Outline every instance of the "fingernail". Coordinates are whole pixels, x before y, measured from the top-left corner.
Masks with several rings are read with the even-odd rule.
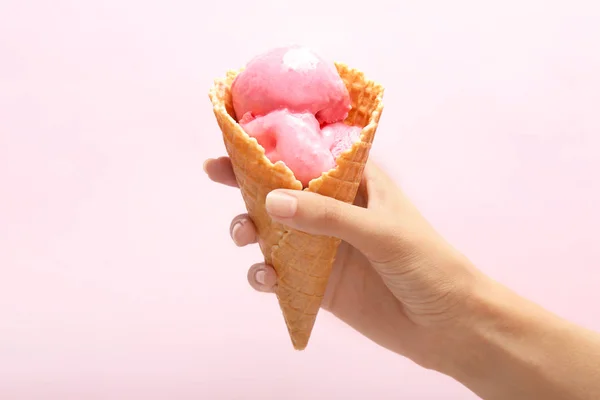
[[[206,173],[208,173],[207,168],[208,162],[209,164],[210,159],[206,159],[203,163],[203,171]]]
[[[266,198],[266,209],[268,213],[275,217],[285,218],[289,218],[294,216],[297,210],[298,201],[297,198],[292,196],[285,193],[277,192],[270,192]]]
[[[241,221],[237,221],[233,226],[231,231],[231,235],[232,239],[237,246],[241,246],[240,238],[239,237],[239,233],[242,226],[243,225]]]
[[[264,285],[266,280],[266,278],[265,280],[266,275],[265,271],[261,269],[256,272],[255,277],[256,280],[259,284]]]

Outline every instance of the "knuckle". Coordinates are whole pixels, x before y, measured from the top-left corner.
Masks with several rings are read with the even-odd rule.
[[[393,226],[388,226],[384,223],[382,223],[378,232],[374,232],[370,255],[371,260],[380,264],[387,264],[396,262],[400,260],[406,260],[412,258],[414,256],[412,249],[406,247],[404,239],[398,228]]]
[[[331,204],[324,205],[321,210],[321,215],[323,222],[328,223],[334,223],[339,222],[342,218],[342,214],[341,209],[338,204],[332,202]]]
[[[231,234],[232,232],[234,227],[238,224],[246,225],[247,224],[253,224],[252,220],[247,213],[243,213],[236,216],[231,220],[229,229]]]

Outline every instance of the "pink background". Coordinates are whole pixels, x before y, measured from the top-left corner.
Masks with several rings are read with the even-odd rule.
[[[0,12],[0,399],[396,399],[476,398],[459,384],[375,346],[325,312],[321,314],[307,352],[293,352],[275,298],[254,292],[246,283],[246,267],[261,259],[258,248],[237,249],[227,236],[230,219],[245,209],[237,191],[211,184],[201,172],[204,158],[223,155],[224,147],[206,94],[213,78],[244,64],[251,56],[272,46],[294,42],[312,46],[326,56],[359,67],[386,86],[386,106],[372,155],[390,170],[430,220],[487,273],[556,312],[586,326],[600,330],[600,249],[598,238],[600,191],[600,11],[593,1],[420,2],[373,0],[362,2],[308,0],[292,13],[284,0],[235,1],[206,5],[197,0],[1,1]]]

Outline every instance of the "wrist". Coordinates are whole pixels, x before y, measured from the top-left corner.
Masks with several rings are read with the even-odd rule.
[[[462,314],[449,329],[438,333],[438,348],[437,357],[431,368],[461,381],[467,377],[471,379],[488,374],[488,369],[493,370],[494,359],[503,351],[501,342],[506,342],[506,338],[514,338],[520,335],[526,326],[526,305],[519,301],[516,295],[506,288],[490,279],[484,277],[473,289],[465,303]]]
[[[600,388],[592,383],[600,379],[600,336],[568,322],[532,302],[526,300],[502,285],[486,277],[474,289],[466,304],[463,316],[449,329],[439,336],[436,363],[431,365],[432,369],[456,379],[485,399],[528,399],[533,398],[556,399],[585,399],[598,398]],[[590,396],[589,388],[596,391]]]
[[[430,368],[451,377],[466,386],[480,396],[487,399],[522,398],[509,391],[504,391],[514,383],[518,374],[529,376],[532,384],[538,372],[531,372],[540,364],[540,360],[530,346],[541,326],[548,326],[533,320],[546,317],[545,314],[532,309],[536,305],[528,302],[507,288],[484,276],[473,289],[465,303],[462,313],[452,326],[442,332],[438,332],[435,350],[435,359],[430,363]]]

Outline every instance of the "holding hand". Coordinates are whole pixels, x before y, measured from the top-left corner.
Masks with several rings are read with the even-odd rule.
[[[273,219],[293,228],[312,234],[338,237],[342,239],[322,306],[366,336],[383,346],[427,365],[430,348],[427,338],[435,335],[438,330],[456,322],[463,313],[461,309],[480,274],[472,266],[467,259],[450,246],[436,233],[388,176],[370,161],[367,165],[355,205],[350,205],[331,198],[304,191],[276,190],[268,195],[266,201],[267,210]],[[233,218],[230,231],[233,241],[241,247],[258,241],[253,223],[245,213]],[[249,268],[248,279],[251,286],[260,291],[272,291],[277,279],[274,269],[270,266],[258,263]],[[205,170],[211,180],[231,186],[237,186],[231,165],[227,157],[205,162]]]
[[[375,342],[422,365],[453,377],[485,399],[569,399],[600,399],[600,335],[564,320],[514,293],[478,271],[470,261],[451,246],[432,228],[389,177],[369,161],[354,206],[305,191],[274,190],[266,198],[266,209],[273,219],[295,229],[313,234],[332,236],[342,239],[322,304],[324,308]],[[258,263],[249,268],[248,279],[252,287],[262,292],[272,292],[278,280],[272,266]],[[240,247],[258,242],[256,230],[248,215],[241,214],[233,219],[230,232],[233,240]],[[204,167],[209,179],[236,188],[236,181],[229,158],[206,160]]]

